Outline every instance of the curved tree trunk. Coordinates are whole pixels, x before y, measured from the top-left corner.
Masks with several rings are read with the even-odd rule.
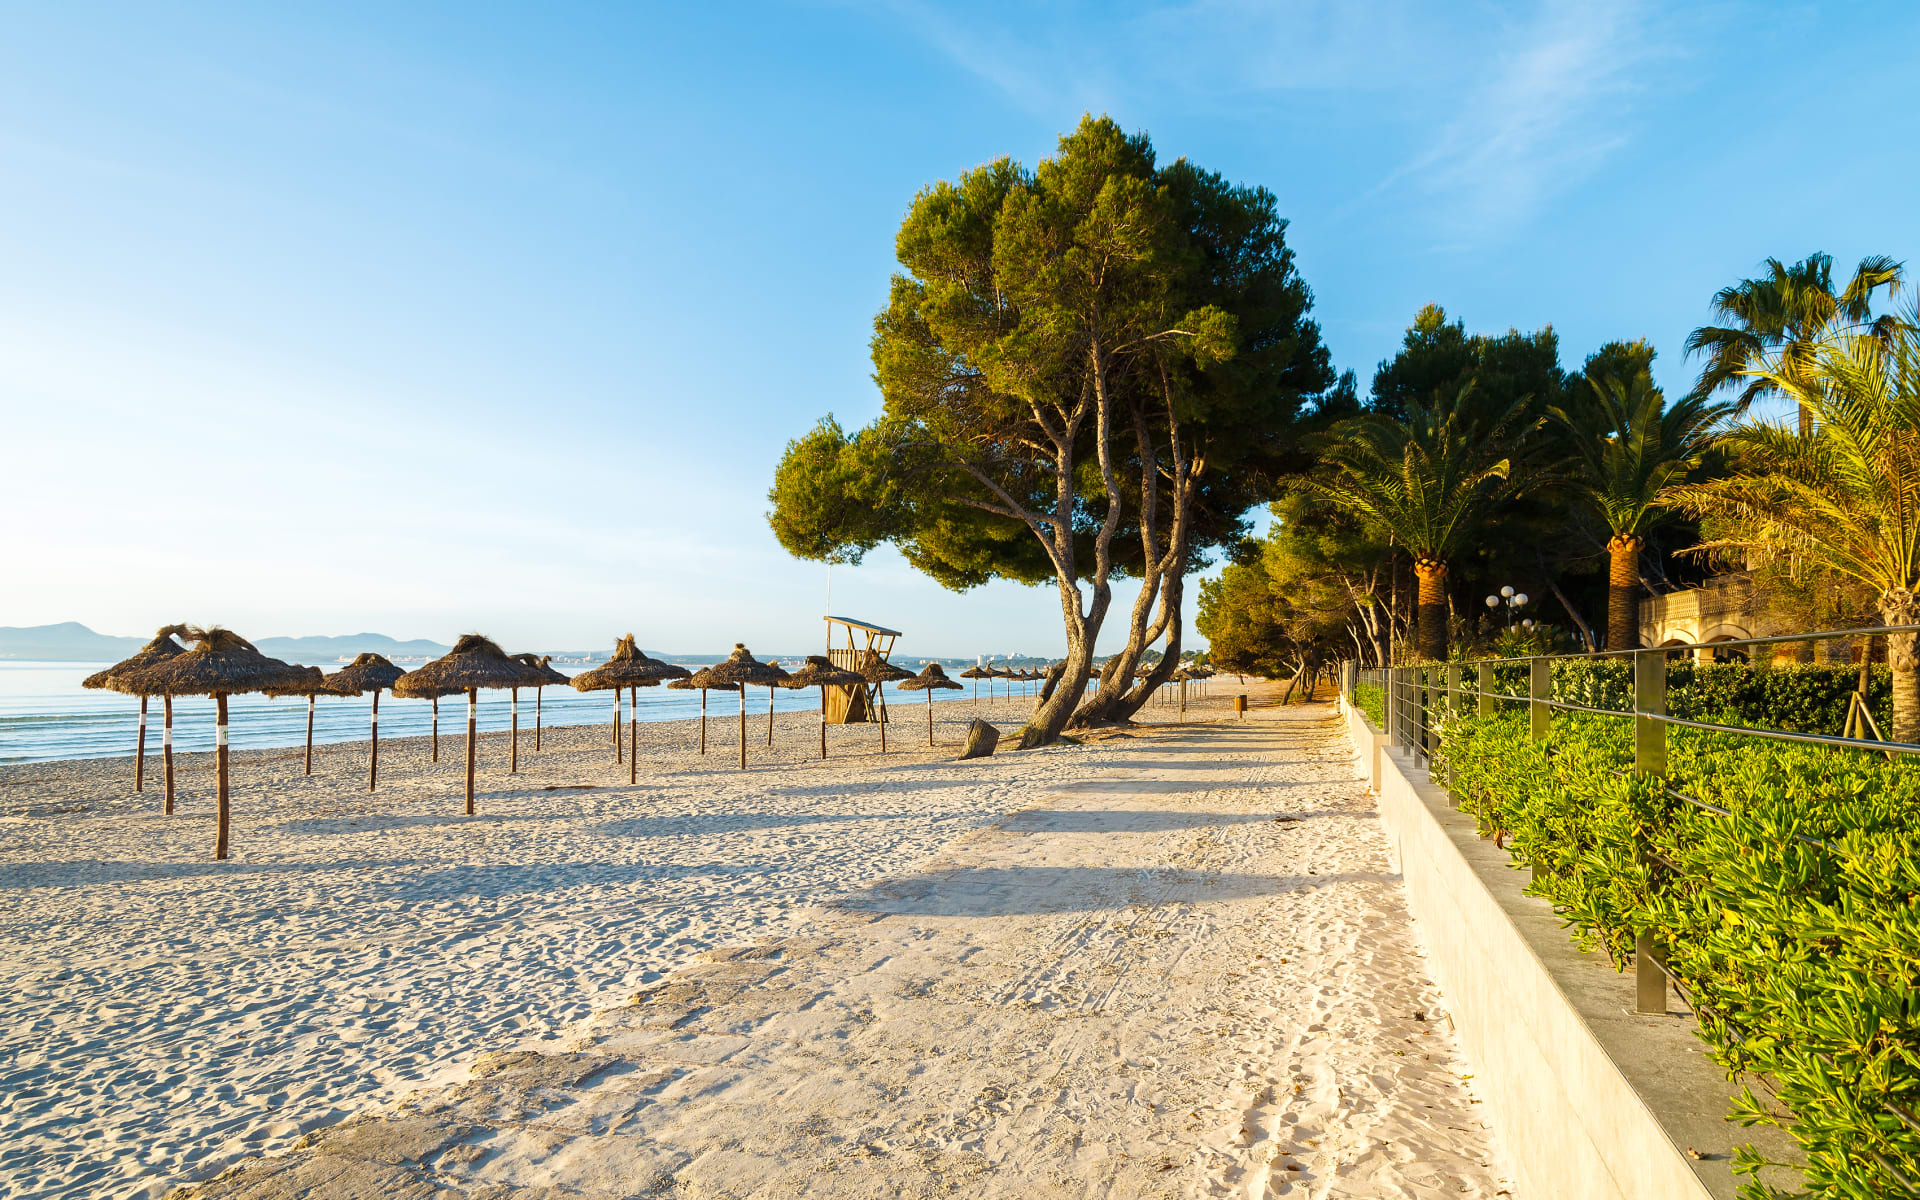
[[[1445,583],[1448,572],[1448,565],[1435,559],[1420,556],[1413,565],[1418,585],[1417,625],[1416,649],[1418,658],[1424,661],[1444,661],[1447,656],[1448,639]]]
[[[1637,610],[1639,580],[1638,561],[1645,540],[1637,534],[1616,534],[1607,542],[1610,558],[1609,581],[1609,596],[1606,649],[1610,652],[1625,652],[1639,647]]]
[[[1887,634],[1888,660],[1892,675],[1892,721],[1889,736],[1892,741],[1920,743],[1920,634],[1907,632]],[[1883,621],[1890,626],[1920,623],[1920,598],[1908,589],[1896,589],[1881,596],[1881,613]]]
[[[1028,749],[1054,742],[1072,717],[1091,675],[1094,646],[1111,599],[1110,589],[1103,575],[1094,582],[1092,600],[1086,613],[1082,612],[1079,588],[1066,578],[1058,581],[1068,645],[1068,652],[1058,688],[1036,708],[1021,732],[1019,749]]]

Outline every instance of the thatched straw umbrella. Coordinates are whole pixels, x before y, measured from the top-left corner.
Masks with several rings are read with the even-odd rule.
[[[888,717],[884,694],[884,685],[889,682],[896,682],[913,678],[913,673],[891,663],[870,649],[861,656],[856,669],[865,681],[875,685],[875,694],[878,699],[878,713],[882,754],[886,753],[886,728]]]
[[[544,686],[548,684],[557,685],[568,685],[572,681],[565,674],[550,667],[551,655],[537,657],[529,652],[512,656],[535,669],[544,681],[542,685],[536,686],[536,742],[535,751],[539,752],[542,747],[542,705]]]
[[[743,644],[737,642],[732,653],[726,660],[699,673],[709,676],[709,687],[717,685],[733,685],[739,687],[741,693],[740,718],[739,765],[744,770],[747,764],[746,745],[746,703],[745,688],[749,686],[777,686],[785,672],[755,659]]]
[[[733,692],[742,692],[742,704],[744,708],[744,689],[738,686],[717,681],[713,676],[713,668],[709,667],[693,673],[688,678],[675,680],[667,685],[671,690],[699,690],[701,694],[701,718],[699,752],[704,756],[707,751],[707,692],[714,690]]]
[[[263,655],[240,635],[218,627],[208,629],[188,628],[183,635],[196,643],[195,647],[129,674],[126,688],[135,694],[180,695],[209,695],[216,701],[217,819],[214,858],[219,861],[228,858],[229,794],[228,696],[290,685],[299,686],[309,668],[300,668]]]
[[[299,676],[280,685],[260,689],[262,693],[271,698],[306,697],[307,703],[304,774],[310,776],[312,772],[312,753],[315,707],[318,694],[332,694],[320,669],[312,666],[295,666]]]
[[[769,660],[765,665],[774,674],[769,684],[769,700],[767,738],[767,743],[770,747],[774,743],[775,703],[775,688],[786,688],[791,677],[777,660]]]
[[[978,698],[979,680],[983,678],[991,679],[992,673],[991,668],[986,668],[975,665],[959,673],[961,678],[974,680],[974,694],[973,699],[977,702]],[[991,699],[991,685],[989,685],[989,699]]]
[[[1169,683],[1178,683],[1178,700],[1180,717],[1183,721],[1187,705],[1187,683],[1196,678],[1186,667],[1176,669],[1169,679]]]
[[[992,669],[992,677],[1008,681],[1004,686],[1004,692],[1003,699],[1011,701],[1011,682],[1019,677],[1012,669],[1003,667]],[[990,686],[990,701],[991,699],[991,683]]]
[[[371,692],[369,791],[375,790],[377,782],[378,737],[378,705],[381,691],[392,686],[405,674],[404,670],[379,654],[369,652],[358,655],[347,667],[326,677],[329,689],[334,695],[357,696]]]
[[[82,686],[91,689],[105,689],[128,692],[121,682],[127,675],[182,653],[184,649],[175,639],[173,635],[185,633],[188,626],[176,624],[161,627],[150,641],[128,658],[83,680]],[[163,697],[164,715],[163,754],[166,786],[165,813],[172,814],[174,795],[172,760],[172,700],[170,695]],[[135,792],[143,791],[148,695],[141,692],[136,751]]]
[[[923,690],[927,696],[927,719],[928,743],[930,747],[934,745],[933,730],[933,691],[943,689],[962,690],[963,686],[947,677],[939,663],[935,662],[926,665],[920,674],[899,683],[900,689],[904,691]]]
[[[510,689],[522,686],[536,686],[539,681],[526,665],[509,657],[496,643],[479,634],[462,635],[449,653],[403,676],[392,685],[395,696],[431,698],[463,690],[467,696],[466,814],[475,813],[475,774],[477,750],[477,691],[482,688]]]
[[[827,756],[826,687],[850,688],[864,683],[863,676],[836,666],[825,655],[809,655],[801,667],[789,675],[783,686],[795,690],[818,686],[821,690],[820,749],[823,761]]]
[[[584,692],[612,689],[615,693],[616,741],[620,690],[626,689],[629,695],[629,741],[637,740],[637,687],[656,687],[663,682],[689,679],[691,674],[685,669],[653,659],[639,650],[632,633],[617,640],[614,654],[605,665],[580,674],[570,681],[575,688]],[[630,783],[637,783],[637,752],[626,755],[630,768]]]
[[[631,684],[624,678],[618,681],[597,673],[604,671],[614,663],[642,659],[655,662],[639,651],[634,635],[630,633],[616,639],[615,648],[607,663],[576,676],[573,682],[576,688],[583,691],[611,690],[613,694],[611,721],[612,745],[616,752],[616,764],[625,760],[625,754],[622,736],[621,701],[623,691],[633,686],[653,686],[640,684]],[[590,686],[581,688],[580,679],[591,680]]]

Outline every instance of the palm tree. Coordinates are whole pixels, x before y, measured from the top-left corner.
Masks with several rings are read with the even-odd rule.
[[[1859,581],[1875,594],[1883,621],[1890,626],[1920,622],[1920,395],[1920,313],[1915,313],[1887,337],[1871,331],[1840,332],[1818,342],[1794,364],[1782,363],[1778,354],[1750,373],[1795,401],[1811,419],[1800,429],[1763,421],[1742,423],[1722,440],[1735,456],[1736,470],[1725,477],[1673,489],[1675,505],[1698,516],[1720,518],[1723,535],[1695,548],[1699,552],[1736,551],[1760,558],[1785,557],[1804,569],[1824,570]],[[1920,742],[1920,661],[1914,632],[1888,635],[1893,682],[1893,739]]]
[[[1423,660],[1443,660],[1447,655],[1446,580],[1450,563],[1484,522],[1521,488],[1511,458],[1535,423],[1526,416],[1533,397],[1525,395],[1483,421],[1473,403],[1471,380],[1450,397],[1436,391],[1432,405],[1412,404],[1403,422],[1372,413],[1342,421],[1332,429],[1322,459],[1324,473],[1307,481],[1316,494],[1376,527],[1412,552],[1418,586],[1416,651]]]
[[[1686,338],[1686,355],[1704,354],[1707,360],[1694,392],[1701,397],[1746,378],[1736,403],[1743,413],[1757,398],[1775,387],[1758,368],[1770,358],[1778,373],[1791,375],[1807,368],[1817,343],[1838,325],[1858,326],[1885,342],[1901,322],[1890,314],[1874,319],[1871,310],[1874,293],[1883,288],[1897,293],[1903,281],[1903,264],[1883,255],[1863,258],[1844,290],[1834,292],[1831,255],[1818,252],[1790,267],[1773,258],[1766,259],[1766,273],[1720,290],[1712,302],[1713,315],[1724,324],[1699,327]],[[1798,416],[1803,433],[1811,418],[1804,408]]]
[[[1645,368],[1626,379],[1593,371],[1586,377],[1594,402],[1549,410],[1550,417],[1566,430],[1578,476],[1576,486],[1609,529],[1609,595],[1606,645],[1608,650],[1627,650],[1637,646],[1639,562],[1645,531],[1665,506],[1673,490],[1698,463],[1711,438],[1713,427],[1733,409],[1731,404],[1712,402],[1696,391],[1669,407]]]

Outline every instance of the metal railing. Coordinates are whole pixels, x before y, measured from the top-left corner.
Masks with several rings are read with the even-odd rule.
[[[1634,748],[1632,770],[1612,770],[1617,778],[1667,775],[1667,731],[1676,727],[1711,732],[1898,755],[1920,754],[1920,744],[1732,725],[1675,717],[1667,712],[1667,666],[1670,655],[1703,649],[1718,652],[1744,648],[1920,632],[1920,625],[1894,625],[1701,643],[1622,652],[1532,656],[1362,670],[1349,663],[1341,679],[1349,702],[1360,683],[1379,683],[1386,695],[1385,728],[1391,746],[1406,752],[1414,766],[1431,769],[1438,740],[1435,717],[1464,715],[1469,702],[1476,717],[1492,716],[1505,704],[1526,704],[1532,741],[1546,741],[1555,711],[1632,720]],[[1632,707],[1611,709],[1553,699],[1552,665],[1559,661],[1623,660],[1632,659]],[[1710,1013],[1669,965],[1670,951],[1651,930],[1635,930],[1635,1012],[1665,1014],[1669,986],[1694,1013]],[[1644,831],[1638,832],[1636,848],[1657,886],[1681,874],[1678,866],[1655,851]],[[1920,1198],[1920,1185],[1871,1146],[1861,1148],[1908,1194]],[[1703,812],[1731,819],[1732,811],[1663,784],[1664,796]],[[1920,1115],[1888,1100],[1877,1099],[1878,1106],[1911,1132],[1920,1133]],[[1500,668],[1525,666],[1525,692],[1511,692],[1499,687]],[[1798,842],[1835,853],[1833,844],[1796,833],[1791,835]],[[1829,1055],[1821,1056],[1830,1068],[1837,1067]],[[1459,806],[1449,787],[1448,804]]]

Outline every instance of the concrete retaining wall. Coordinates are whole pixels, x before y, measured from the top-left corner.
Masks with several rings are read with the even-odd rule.
[[[1579,952],[1546,902],[1522,894],[1526,876],[1510,868],[1508,856],[1477,835],[1471,818],[1450,808],[1447,797],[1404,752],[1390,748],[1361,712],[1342,703],[1363,767],[1369,756],[1383,820],[1411,908],[1464,1051],[1475,1066],[1474,1087],[1518,1172],[1522,1200],[1699,1200],[1736,1194],[1730,1163],[1733,1142],[1753,1135],[1724,1121],[1731,1090],[1683,1014],[1649,1016],[1633,1014],[1632,976],[1615,972],[1601,956]],[[1778,1155],[1782,1148],[1762,1138],[1762,1148]]]
[[[1367,775],[1369,786],[1377,795],[1381,784],[1382,753],[1387,741],[1386,735],[1375,729],[1363,711],[1348,703],[1343,696],[1340,702],[1350,736],[1362,762],[1362,769]]]

